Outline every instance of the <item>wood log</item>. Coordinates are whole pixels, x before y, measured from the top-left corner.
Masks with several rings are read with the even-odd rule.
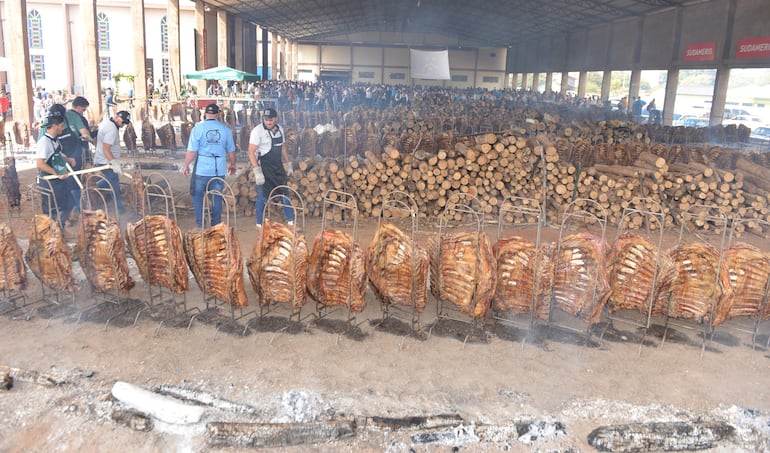
[[[354,436],[356,432],[356,424],[354,420],[342,421],[325,421],[305,423],[248,423],[226,422],[212,422],[205,424],[211,446],[220,447],[259,448],[284,447],[330,442]]]
[[[662,422],[642,423],[608,426],[597,428],[588,435],[589,444],[601,451],[623,452],[687,451],[698,450],[718,447],[721,440],[731,437],[735,431],[734,427],[724,422],[695,421],[697,422]]]
[[[186,424],[197,423],[203,415],[204,409],[198,406],[191,406],[172,399],[141,388],[128,383],[118,381],[113,385],[112,394],[115,398],[127,405],[167,423],[180,424]]]
[[[0,366],[0,372],[8,376],[14,382],[27,382],[49,387],[62,385],[66,383],[64,379],[50,374],[38,372],[38,371],[12,367]]]

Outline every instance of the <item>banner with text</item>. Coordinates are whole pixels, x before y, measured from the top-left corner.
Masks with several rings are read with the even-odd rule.
[[[736,55],[736,59],[747,59],[770,58],[770,36],[766,36],[764,37],[759,37],[740,39],[737,46]]]
[[[690,44],[685,47],[684,61],[713,61],[715,58],[716,42],[703,42],[701,43]]]

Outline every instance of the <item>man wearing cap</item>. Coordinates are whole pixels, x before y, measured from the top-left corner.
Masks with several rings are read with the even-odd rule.
[[[192,174],[190,189],[195,215],[196,225],[200,228],[204,225],[203,212],[204,195],[208,192],[221,192],[224,187],[224,178],[227,174],[234,175],[236,171],[236,149],[230,128],[218,120],[220,109],[216,103],[211,103],[205,109],[205,119],[194,127],[190,134],[186,156],[182,170],[185,175]],[[221,195],[208,197],[211,203],[210,214],[210,226],[218,225],[221,221],[222,203]]]
[[[89,151],[88,143],[92,141],[87,121],[83,115],[90,104],[83,96],[78,96],[72,100],[71,109],[66,112],[65,117],[65,122],[67,129],[63,135],[67,136],[66,140],[60,139],[64,149],[64,153],[69,157],[73,158],[75,162],[72,166],[73,170],[82,170],[84,162],[89,161]],[[74,212],[79,214],[79,207],[81,194],[81,190],[76,180],[77,176],[73,176],[69,181],[69,183],[74,205]],[[72,222],[77,220],[73,217]]]
[[[250,135],[248,151],[248,156],[253,170],[258,191],[255,205],[257,226],[261,226],[263,222],[264,210],[268,197],[274,188],[281,185],[286,185],[288,178],[293,172],[291,163],[288,157],[283,128],[276,123],[277,112],[272,107],[262,110],[262,123],[254,128]],[[284,207],[285,220],[291,225],[294,220],[294,210],[288,198],[282,194],[281,203]]]
[[[74,165],[74,159],[65,156],[61,144],[58,139],[65,127],[65,119],[61,112],[55,110],[46,115],[46,129],[42,137],[38,140],[36,157],[36,166],[39,170],[38,185],[43,189],[42,204],[42,211],[58,221],[62,229],[64,227],[72,209],[73,203],[67,179],[71,176],[67,165]],[[57,175],[57,178],[47,180],[42,178],[49,175]],[[53,199],[47,194],[52,193]]]
[[[107,188],[108,183],[113,189],[118,210],[121,214],[125,212],[125,208],[122,201],[119,184],[119,174],[121,171],[121,164],[119,160],[121,150],[119,132],[119,128],[130,123],[130,114],[126,111],[122,110],[115,113],[113,117],[106,118],[100,123],[98,128],[96,149],[94,157],[94,165],[99,166],[110,165],[112,168],[104,169],[102,173],[106,181],[102,180],[96,185],[100,188]]]

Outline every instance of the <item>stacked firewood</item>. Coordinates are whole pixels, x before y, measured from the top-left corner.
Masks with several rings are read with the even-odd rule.
[[[411,106],[372,111],[356,108],[344,115],[330,112],[284,112],[278,120],[287,130],[287,146],[296,171],[289,185],[304,196],[309,216],[321,216],[321,199],[329,188],[349,192],[357,198],[362,216],[377,216],[383,194],[396,189],[414,194],[421,217],[432,218],[440,214],[453,194],[466,192],[480,199],[485,219],[494,219],[507,196],[537,199],[551,221],[557,221],[571,202],[615,224],[626,207],[664,212],[665,226],[677,225],[682,212],[697,204],[720,206],[728,217],[768,217],[768,158],[695,143],[727,143],[746,134],[745,128],[718,127],[702,129],[637,124],[604,111],[589,109],[575,111],[560,105],[538,105],[523,107],[514,103],[493,105],[483,102],[453,103],[439,95],[416,97]],[[256,191],[246,171],[235,183],[240,207],[245,214],[252,214]],[[696,227],[718,231],[720,226],[706,220]],[[762,227],[748,226],[754,233],[765,234]],[[641,226],[637,217],[633,226]]]

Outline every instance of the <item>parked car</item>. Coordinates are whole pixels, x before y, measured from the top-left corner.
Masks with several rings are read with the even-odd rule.
[[[737,108],[724,108],[723,119],[734,119],[740,116],[751,116],[751,113],[743,109]]]
[[[770,146],[770,124],[765,126],[761,126],[753,129],[750,135],[750,143],[759,145]]]
[[[678,121],[680,125],[688,127],[701,128],[709,126],[709,119],[705,118],[691,117],[684,116],[686,117],[681,117]]]
[[[763,123],[761,119],[757,117],[746,115],[740,115],[732,118],[723,120],[722,124],[725,125],[733,124],[738,125],[742,124],[747,127],[752,128],[752,129],[759,126]]]

